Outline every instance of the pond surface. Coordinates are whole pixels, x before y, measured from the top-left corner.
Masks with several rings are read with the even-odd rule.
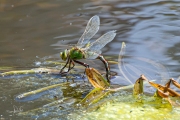
[[[108,60],[117,61],[122,42],[126,42],[126,50],[124,64],[128,67],[123,69],[129,78],[133,83],[141,74],[145,74],[150,79],[155,79],[159,82],[161,82],[161,76],[167,79],[172,78],[176,79],[179,77],[180,67],[180,47],[180,34],[180,1],[176,0],[167,1],[163,0],[125,0],[121,1],[117,0],[53,0],[38,0],[34,1],[30,0],[0,0],[0,68],[6,68],[1,70],[1,72],[20,69],[29,69],[47,65],[43,62],[49,60],[54,61],[58,60],[62,62],[59,56],[59,52],[62,52],[70,44],[76,44],[83,32],[88,21],[92,16],[97,15],[100,17],[101,22],[100,29],[93,39],[94,40],[110,30],[117,30],[117,34],[114,40],[108,44],[102,49],[102,53]],[[0,117],[7,119],[21,119],[13,112],[14,105],[18,107],[19,111],[22,105],[23,112],[48,103],[47,101],[39,100],[35,103],[31,100],[24,102],[16,100],[15,97],[23,93],[34,90],[38,88],[46,86],[50,83],[50,79],[54,81],[58,80],[58,76],[51,77],[34,75],[35,76],[12,76],[8,78],[0,78]],[[92,61],[86,61],[91,65],[97,69],[104,70],[104,68],[97,59]],[[111,64],[111,70],[117,72],[118,76],[122,76],[117,65]],[[133,66],[140,69],[140,71],[133,70]],[[151,73],[148,68],[156,70]],[[21,80],[26,81],[20,85],[19,84]],[[129,84],[128,82],[123,84]]]

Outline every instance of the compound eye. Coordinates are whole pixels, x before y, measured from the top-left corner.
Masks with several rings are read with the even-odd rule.
[[[60,52],[60,57],[62,58],[63,55],[62,54],[64,53]]]
[[[65,51],[61,52],[60,51],[60,56],[62,60],[66,61],[67,57],[67,53],[68,53],[66,49]]]

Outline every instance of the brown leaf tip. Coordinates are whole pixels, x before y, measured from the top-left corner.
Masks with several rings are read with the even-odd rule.
[[[140,77],[140,79],[145,80],[149,80],[142,74]]]

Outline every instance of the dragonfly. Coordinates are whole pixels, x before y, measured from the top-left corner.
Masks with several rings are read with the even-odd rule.
[[[62,60],[67,61],[63,68],[60,70],[60,74],[64,73],[68,73],[75,65],[75,63],[77,63],[84,66],[84,67],[89,68],[89,65],[77,60],[86,59],[98,59],[102,61],[106,69],[106,77],[108,82],[110,82],[110,68],[108,63],[106,59],[101,55],[102,51],[101,50],[105,45],[113,40],[116,35],[116,30],[113,30],[106,33],[97,39],[98,40],[92,41],[91,38],[98,32],[100,25],[100,20],[99,16],[96,15],[91,18],[90,19],[88,22],[84,32],[78,41],[78,42],[75,46],[70,49],[66,49],[62,52],[60,52],[60,56]],[[69,64],[69,66],[67,72],[63,72],[64,68]]]

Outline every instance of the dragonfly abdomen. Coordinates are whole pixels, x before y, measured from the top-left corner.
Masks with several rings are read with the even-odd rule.
[[[69,53],[70,58],[75,60],[78,59],[84,59],[85,58],[84,55],[83,51],[78,48],[72,48]]]

